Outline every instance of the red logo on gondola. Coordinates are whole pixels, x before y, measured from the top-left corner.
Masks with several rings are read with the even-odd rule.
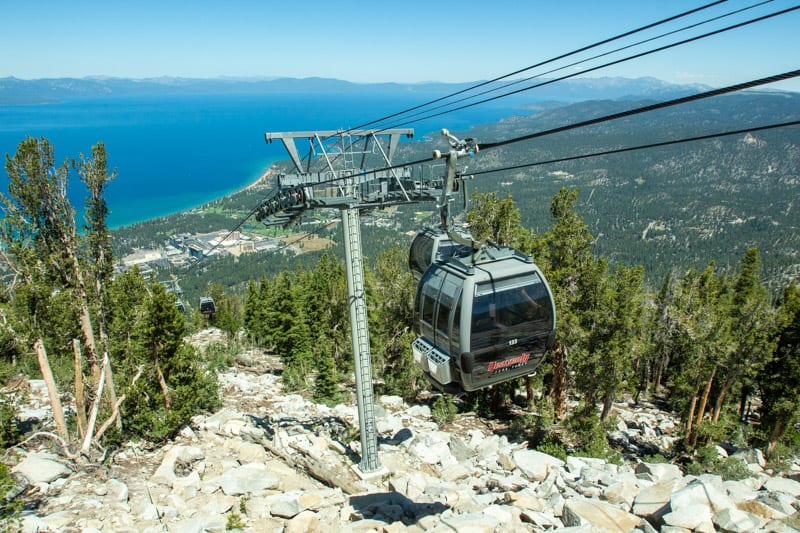
[[[530,354],[524,353],[520,355],[503,361],[493,361],[489,363],[488,368],[488,372],[494,372],[499,370],[508,369],[513,367],[520,366],[528,362],[530,358]]]

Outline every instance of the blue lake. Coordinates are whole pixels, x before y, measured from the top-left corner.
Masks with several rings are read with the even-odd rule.
[[[109,226],[117,227],[191,208],[239,189],[258,178],[275,160],[287,158],[280,143],[266,145],[263,134],[269,131],[327,130],[354,127],[427,101],[428,96],[395,94],[371,94],[346,95],[322,94],[224,94],[77,98],[53,104],[20,106],[0,106],[0,153],[12,155],[26,135],[48,138],[55,147],[57,164],[67,158],[77,158],[79,153],[91,154],[91,146],[101,141],[105,144],[110,167],[118,170],[118,177],[108,185],[106,198],[110,211]],[[455,131],[520,113],[517,102],[502,100],[404,126],[415,128],[415,138],[447,128]],[[70,184],[70,197],[77,210],[81,211],[85,191],[74,172]],[[0,175],[0,189],[7,191],[7,176],[4,170]]]

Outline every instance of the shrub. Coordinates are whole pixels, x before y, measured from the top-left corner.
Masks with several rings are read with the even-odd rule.
[[[621,464],[621,455],[609,446],[606,429],[599,417],[593,410],[585,409],[575,413],[568,421],[569,439],[575,443],[575,455],[599,458],[615,463]]]
[[[450,395],[443,394],[437,397],[432,406],[431,412],[433,420],[440,426],[446,425],[454,420],[457,413],[458,409]]]
[[[15,396],[10,394],[0,396],[0,449],[5,449],[17,443],[20,435],[20,430],[16,419],[18,412],[18,403],[19,399]]]
[[[11,475],[11,471],[6,464],[0,462],[0,495],[4,495],[0,501],[0,533],[21,531],[21,523],[20,514],[22,511],[23,503],[19,498],[15,497],[8,499],[9,495],[14,493],[15,483]]]
[[[687,464],[685,468],[687,474],[696,475],[701,475],[707,473],[718,475],[725,480],[738,480],[745,479],[753,475],[742,462],[736,459],[730,458],[720,458],[714,445],[708,445],[696,450],[694,460]]]

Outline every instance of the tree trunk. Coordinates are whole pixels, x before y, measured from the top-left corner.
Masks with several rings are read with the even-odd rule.
[[[697,431],[702,422],[703,417],[710,393],[711,388],[715,377],[717,367],[715,365],[708,380],[696,412],[695,425],[691,438],[690,447],[695,448],[697,441]]]
[[[167,411],[171,411],[171,399],[168,386],[166,382],[165,378],[159,366],[156,363],[156,369],[159,381],[160,386],[164,397],[165,407]]]
[[[104,358],[104,364],[107,359],[109,363],[104,365],[107,383],[108,385],[106,389],[108,393],[112,407],[117,406],[118,402],[113,378],[113,374],[108,353],[105,351]],[[116,422],[117,427],[121,432],[122,428],[122,424],[121,417],[117,417]]]
[[[552,388],[552,395],[555,415],[557,419],[561,421],[565,420],[567,415],[566,398],[566,385],[567,379],[566,356],[566,350],[560,343],[553,351],[553,368],[554,378]]]
[[[43,341],[39,338],[35,343],[35,347],[41,371],[45,382],[47,386],[49,398],[57,431],[59,435],[66,441],[69,442],[69,436],[65,420],[63,408],[60,400]]]
[[[738,372],[730,372],[727,376],[722,388],[716,400],[711,421],[715,422],[719,420],[726,396],[730,391],[738,376]]]
[[[532,376],[525,376],[525,384],[526,396],[527,408],[532,411],[535,406],[533,385],[533,380]]]
[[[95,381],[99,380],[100,366],[97,348],[88,301],[88,295],[83,274],[75,249],[71,245],[66,245],[68,256],[72,264],[73,280],[76,298],[80,303],[80,325],[86,342],[87,358],[91,369],[92,375]],[[75,242],[74,228],[72,228],[71,243]]]
[[[693,429],[694,415],[695,409],[698,401],[700,388],[700,379],[698,378],[696,385],[689,407],[686,417],[685,440],[686,447],[690,447],[691,437]]]
[[[84,437],[86,433],[87,423],[86,414],[85,395],[82,371],[82,355],[80,349],[80,341],[77,339],[73,339],[74,364],[75,380],[75,389],[76,411],[77,424],[80,437]]]
[[[658,356],[657,360],[652,383],[653,383],[653,393],[655,396],[658,392],[662,374],[663,364],[663,356]]]
[[[614,393],[615,392],[613,388],[609,388],[604,395],[603,404],[603,408],[600,417],[601,421],[605,421],[609,414],[613,405]]]
[[[108,364],[108,360],[106,357],[103,362],[103,367],[99,373],[100,375],[95,397],[90,415],[86,434],[81,447],[81,451],[84,455],[88,455],[91,447],[91,443],[93,439],[94,429],[96,422],[102,397],[106,373],[105,368]]]
[[[770,435],[767,448],[766,453],[768,459],[774,451],[774,449],[779,439],[783,433],[785,429],[786,425],[786,419],[780,419],[776,421],[776,422]]]

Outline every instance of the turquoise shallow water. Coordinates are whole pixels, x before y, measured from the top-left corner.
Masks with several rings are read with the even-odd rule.
[[[423,102],[419,95],[257,94],[217,94],[209,95],[134,96],[74,99],[55,104],[20,106],[0,106],[0,154],[14,154],[18,144],[26,135],[47,137],[55,146],[57,161],[91,151],[91,145],[104,141],[111,168],[117,168],[118,178],[109,184],[106,199],[110,209],[109,225],[116,227],[191,208],[239,189],[258,178],[274,160],[286,158],[280,143],[266,145],[263,134],[268,131],[323,130],[352,127]],[[464,129],[473,124],[492,122],[516,112],[512,104],[481,106],[406,126],[415,128],[417,138],[445,127],[453,130]],[[85,192],[75,175],[70,185],[70,197],[76,209],[82,206]],[[6,192],[7,177],[4,171],[0,175],[0,187]]]

